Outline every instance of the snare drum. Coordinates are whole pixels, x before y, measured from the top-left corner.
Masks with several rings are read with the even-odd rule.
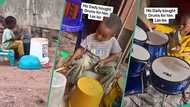
[[[147,32],[148,38],[147,42],[146,43],[146,47],[148,50],[151,56],[150,59],[151,62],[155,59],[161,56],[163,56],[167,54],[167,44],[169,40],[168,36],[166,34],[156,31],[152,31],[154,32]]]
[[[178,94],[183,92],[188,86],[190,82],[189,83],[190,71],[190,66],[184,61],[178,58],[174,57],[162,56],[164,57],[160,57],[154,60],[151,67],[151,81],[154,88],[161,92],[165,94]]]
[[[150,55],[148,51],[146,49],[139,45],[133,44],[133,53],[132,51],[131,57],[129,69],[129,75],[133,75],[133,76],[137,75],[136,76],[140,75],[140,72],[142,72],[146,63],[147,63],[150,57]]]
[[[145,31],[141,28],[138,26],[136,26],[135,29],[134,38],[134,42],[139,45],[144,46],[144,42],[145,43],[147,39],[147,35]]]

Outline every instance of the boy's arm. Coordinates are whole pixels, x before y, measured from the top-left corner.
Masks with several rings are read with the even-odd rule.
[[[69,63],[73,61],[74,59],[79,58],[82,54],[83,56],[83,54],[85,50],[84,48],[80,48],[78,49],[77,49],[75,53],[72,55],[70,57],[66,62],[66,63],[69,62]]]
[[[64,64],[63,63],[63,59],[61,58],[58,64],[58,67],[61,67],[63,64],[66,68],[67,67],[71,64],[73,60],[81,56],[81,54],[82,56],[85,51],[85,49],[84,48],[80,48],[76,50],[73,55],[72,55],[68,58]]]

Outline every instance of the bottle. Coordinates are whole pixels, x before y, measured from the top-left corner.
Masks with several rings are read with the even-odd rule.
[[[28,32],[24,32],[23,36],[23,40],[24,50],[25,55],[29,55],[30,49],[30,40],[29,33]]]

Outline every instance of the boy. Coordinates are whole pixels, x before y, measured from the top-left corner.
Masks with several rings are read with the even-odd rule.
[[[5,49],[9,49],[18,50],[18,53],[21,58],[22,54],[23,56],[24,54],[23,42],[19,40],[15,40],[14,29],[15,31],[16,25],[16,18],[13,17],[13,16],[9,16],[5,18],[5,28],[3,33],[2,42],[2,47]]]
[[[85,58],[89,59],[84,55],[89,55],[88,53],[90,52],[99,57],[101,59],[98,61],[94,59],[98,59],[96,58],[92,58],[90,63],[89,61],[88,67],[86,67],[91,69],[91,71],[95,71],[103,77],[100,80],[100,81],[103,85],[104,89],[108,86],[115,75],[115,69],[113,65],[113,62],[117,60],[119,58],[121,51],[120,45],[119,44],[115,37],[118,33],[121,28],[122,23],[120,19],[117,15],[113,14],[111,14],[109,18],[104,18],[103,22],[101,22],[101,23],[96,31],[96,33],[92,34],[89,35],[81,44],[81,48],[77,49],[75,53],[68,59],[64,65],[66,67],[68,67],[75,59],[80,57],[82,55],[84,60],[78,65],[82,64],[86,64]],[[67,78],[74,78],[72,82],[76,82],[77,77],[77,75],[81,73],[69,73],[72,74],[77,74],[75,75],[71,75]],[[97,65],[95,68],[96,63]],[[75,71],[70,71],[73,72]]]
[[[180,24],[176,30],[176,31],[172,37],[170,38],[171,42],[173,40],[173,44],[171,43],[170,46],[171,48],[169,52],[170,55],[173,56],[179,57],[183,59],[189,63],[190,63],[190,14],[188,14],[184,15],[181,19]]]

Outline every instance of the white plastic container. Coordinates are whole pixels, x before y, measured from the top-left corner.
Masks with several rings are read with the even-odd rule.
[[[66,80],[67,81],[65,76],[57,72],[54,74],[54,75],[52,83],[50,96],[49,105],[48,107],[65,107],[63,106],[64,104],[64,96],[66,84]]]
[[[34,55],[34,56],[38,57],[41,63],[41,64],[45,64],[49,62],[48,51],[48,39],[46,38],[33,38],[31,39],[30,50],[30,55]]]

